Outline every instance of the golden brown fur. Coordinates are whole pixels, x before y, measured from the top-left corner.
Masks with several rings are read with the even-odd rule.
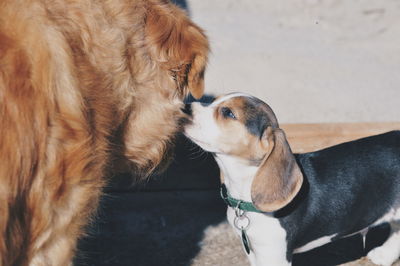
[[[161,161],[178,127],[178,121],[182,117],[182,101],[188,87],[194,96],[201,96],[203,89],[203,78],[208,50],[207,41],[201,29],[192,23],[181,10],[166,1],[155,0],[0,0],[0,265],[69,265],[72,259],[77,239],[82,233],[82,228],[95,209],[104,184],[105,168],[110,159],[110,153],[119,144],[123,144],[121,149],[137,169],[145,175],[154,170]]]

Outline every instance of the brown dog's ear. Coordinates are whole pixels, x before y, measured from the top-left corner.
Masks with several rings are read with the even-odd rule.
[[[292,153],[289,145],[286,139],[285,134],[282,129],[272,129],[269,126],[264,132],[261,140],[264,147],[265,147],[269,150],[269,154],[267,153],[257,172],[251,188],[252,201],[257,208],[265,212],[270,212],[275,211],[287,205],[296,196],[300,189],[303,181],[303,175]]]
[[[188,89],[195,98],[199,98],[203,95],[204,89],[204,76],[209,50],[208,41],[202,29],[195,25],[180,8],[166,1],[162,3],[155,1],[149,1],[146,19],[146,36],[152,55],[156,61],[161,63],[163,68],[169,71],[175,80],[181,93],[185,95]]]

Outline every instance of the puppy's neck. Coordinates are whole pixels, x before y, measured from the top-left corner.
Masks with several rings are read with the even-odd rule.
[[[258,169],[258,166],[251,165],[250,161],[236,157],[223,154],[216,154],[215,158],[219,166],[221,172],[224,178],[223,182],[224,182],[231,196],[238,199],[245,201],[251,201],[251,186],[254,178]]]

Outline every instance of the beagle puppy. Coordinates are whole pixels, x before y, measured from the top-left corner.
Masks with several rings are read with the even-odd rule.
[[[301,154],[293,154],[282,130],[271,108],[258,98],[242,93],[233,93],[219,97],[207,105],[195,101],[191,106],[189,123],[185,127],[185,135],[203,149],[212,153],[221,169],[222,196],[228,206],[227,215],[228,221],[239,235],[251,265],[291,265],[292,255],[306,251],[343,237],[358,233],[366,233],[369,228],[388,222],[392,227],[391,235],[383,245],[375,248],[368,253],[368,258],[377,265],[390,265],[400,257],[400,233],[399,229],[400,213],[400,131],[395,131],[342,144],[318,151]]]

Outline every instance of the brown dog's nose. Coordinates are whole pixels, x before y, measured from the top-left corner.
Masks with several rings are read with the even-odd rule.
[[[191,104],[185,104],[185,108],[183,110],[184,113],[190,116],[192,116],[192,109]]]

